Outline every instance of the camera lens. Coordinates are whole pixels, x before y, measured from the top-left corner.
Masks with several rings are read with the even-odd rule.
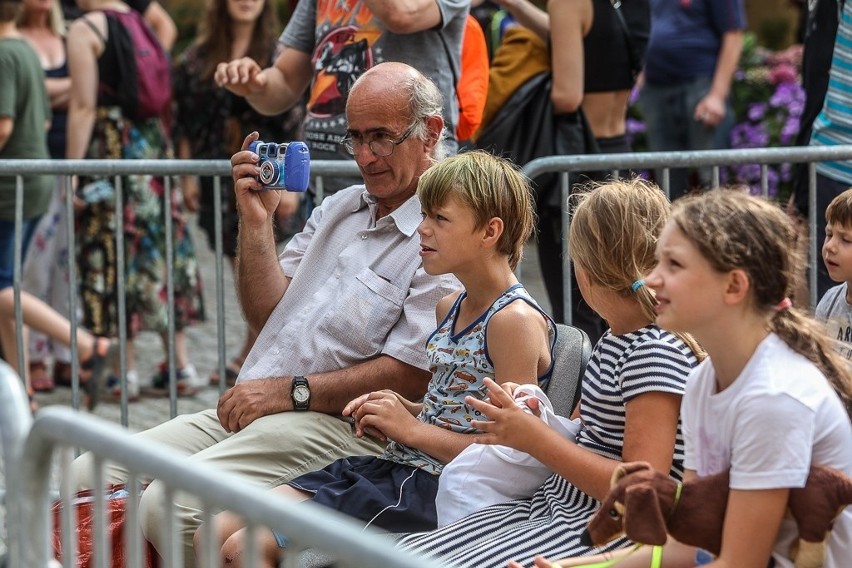
[[[265,186],[276,185],[279,179],[280,173],[280,167],[278,162],[270,161],[265,161],[261,163],[260,168],[259,179]]]

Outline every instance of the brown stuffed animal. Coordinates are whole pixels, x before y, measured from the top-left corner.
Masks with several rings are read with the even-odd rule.
[[[623,533],[632,541],[648,545],[663,545],[669,534],[681,543],[702,548],[718,556],[721,546],[721,539],[729,486],[729,473],[725,472],[696,479],[684,484],[679,499],[675,499],[678,482],[670,477],[654,470],[646,462],[633,462],[620,465],[614,473],[610,492],[588,525],[586,532],[589,544],[602,545]],[[834,521],[846,505],[852,504],[852,478],[835,469],[819,466],[812,466],[805,488],[791,488],[788,508],[798,527],[799,541],[790,552],[797,568],[817,568],[823,565],[824,547]]]

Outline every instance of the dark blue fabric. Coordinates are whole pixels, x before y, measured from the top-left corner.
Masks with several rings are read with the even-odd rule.
[[[14,266],[14,231],[15,225],[14,221],[9,221],[0,219],[0,290],[13,286]],[[36,229],[41,216],[23,221],[22,230],[22,246],[21,257],[22,265],[30,242]]]
[[[699,77],[711,77],[714,72],[723,34],[729,31],[745,29],[745,14],[742,0],[651,0],[651,19],[653,23],[645,61],[645,79],[648,84],[667,85],[680,83]]]
[[[415,532],[433,530],[438,526],[435,499],[438,487],[438,477],[421,470],[372,456],[356,456],[337,460],[323,469],[297,477],[288,484],[293,487],[314,494],[313,501],[391,532]]]

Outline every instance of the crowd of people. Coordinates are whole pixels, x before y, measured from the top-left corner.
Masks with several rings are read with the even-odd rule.
[[[0,0],[0,158],[231,158],[232,179],[223,184],[223,244],[233,268],[246,329],[243,348],[227,363],[225,376],[199,377],[190,359],[185,330],[205,317],[198,267],[185,213],[196,212],[211,245],[216,242],[213,183],[188,177],[173,185],[151,175],[124,176],[120,212],[112,179],[82,176],[65,184],[44,176],[25,176],[23,248],[30,292],[22,292],[24,322],[50,339],[37,340],[32,363],[19,360],[13,301],[15,179],[0,177],[0,345],[33,389],[67,379],[45,363],[70,359],[71,328],[62,306],[64,263],[78,264],[83,324],[74,341],[90,403],[114,369],[120,318],[116,281],[124,278],[129,373],[112,383],[135,398],[145,381],[134,372],[132,342],[138,331],[176,329],[175,361],[151,379],[154,386],[176,381],[179,394],[191,394],[210,380],[230,383],[214,409],[179,416],[135,436],[174,448],[192,462],[225,470],[298,501],[311,500],[398,535],[395,545],[452,566],[568,566],[615,558],[631,543],[623,537],[597,549],[583,539],[584,528],[609,490],[613,473],[622,463],[640,461],[683,482],[729,470],[730,492],[718,556],[669,539],[664,549],[666,566],[792,567],[795,526],[783,514],[790,489],[804,485],[811,464],[827,465],[852,476],[852,372],[848,362],[852,337],[852,188],[827,201],[823,258],[834,282],[813,317],[792,302],[800,270],[793,224],[777,205],[731,189],[693,193],[687,175],[671,177],[673,203],[653,181],[596,176],[574,189],[567,240],[583,325],[595,344],[567,432],[540,419],[551,375],[562,296],[561,208],[555,193],[530,183],[510,161],[457,140],[462,45],[470,4],[464,0],[413,0],[407,3],[300,0],[276,44],[277,20],[271,0],[210,0],[196,38],[160,76],[156,57],[135,70],[139,84],[171,89],[166,104],[138,88],[127,101],[124,42],[134,28],[150,33],[165,58],[175,39],[174,24],[157,1],[81,0],[66,33],[58,0]],[[742,2],[629,2],[549,0],[546,11],[527,0],[499,0],[504,9],[548,46],[546,68],[557,138],[587,140],[583,151],[628,152],[624,117],[629,93],[639,82],[657,149],[699,149],[717,145],[745,25]],[[282,244],[277,222],[301,207],[294,194],[263,189],[253,141],[305,139],[313,159],[354,159],[361,179],[326,179],[330,195],[308,212],[302,229]],[[478,471],[446,466],[488,444],[529,455],[549,471],[529,495],[498,498],[486,506],[438,512],[436,503],[454,475],[476,484]],[[840,85],[814,125],[814,144],[843,143],[847,50],[835,49],[831,73]],[[194,496],[173,494],[186,567],[204,563],[201,505]],[[143,534],[157,552],[167,550],[165,484],[150,478],[138,505]],[[536,228],[552,315],[539,306],[513,272]],[[223,565],[240,565],[247,538],[242,520],[225,510],[212,519]],[[839,513],[827,544],[826,567],[841,568],[852,558],[852,508]],[[94,489],[97,458],[86,452],[67,473],[78,490]],[[261,565],[274,566],[288,545],[287,534],[264,531]],[[68,251],[62,209],[66,190],[75,191],[77,250]],[[123,485],[129,474],[120,463],[107,463],[105,483]],[[836,35],[850,36],[852,6],[843,6]],[[165,271],[167,217],[175,246],[172,272]],[[116,265],[115,232],[123,232],[126,266]],[[623,566],[650,564],[644,550],[619,560]],[[174,289],[174,323],[164,303],[169,282]],[[829,177],[846,166],[829,164],[819,173]],[[506,467],[506,477],[528,475],[521,467]]]

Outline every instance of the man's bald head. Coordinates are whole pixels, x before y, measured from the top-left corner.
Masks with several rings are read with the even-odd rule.
[[[358,78],[351,88],[347,100],[347,116],[352,108],[357,108],[365,101],[381,101],[394,107],[396,112],[403,113],[409,117],[411,123],[417,123],[411,137],[425,141],[430,136],[434,137],[427,126],[427,119],[431,117],[443,117],[443,96],[434,83],[415,68],[400,62],[383,62],[369,69]],[[444,136],[443,129],[439,137],[435,142],[439,142]]]

